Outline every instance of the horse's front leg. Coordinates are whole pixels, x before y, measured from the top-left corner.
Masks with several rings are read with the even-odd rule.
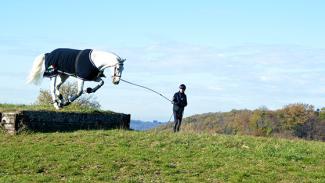
[[[72,96],[69,97],[68,100],[64,105],[68,105],[74,101],[78,98],[83,94],[84,81],[80,79],[78,79],[78,91],[76,95]]]
[[[104,81],[101,79],[99,79],[99,83],[100,82],[96,87],[92,88],[90,88],[90,87],[86,89],[86,93],[93,93],[97,91],[98,89],[104,85]]]

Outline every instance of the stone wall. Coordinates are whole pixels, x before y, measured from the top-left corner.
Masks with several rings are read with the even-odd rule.
[[[16,117],[17,113],[12,112],[8,112],[6,113],[0,113],[0,120],[1,118],[0,124],[1,128],[3,128],[7,133],[11,134],[15,134],[16,130],[16,125],[15,120],[16,122]]]
[[[1,120],[0,125],[7,133],[14,134],[23,130],[39,131],[43,132],[64,131],[70,131],[84,129],[115,129],[113,128],[130,129],[130,115],[126,114],[116,113],[91,113],[63,112],[41,111],[20,111],[18,112],[6,112],[0,113],[0,118]]]

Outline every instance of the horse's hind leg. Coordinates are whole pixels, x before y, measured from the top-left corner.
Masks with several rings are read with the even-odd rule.
[[[57,78],[55,86],[56,88],[55,92],[56,91],[55,93],[58,98],[62,104],[63,103],[65,102],[63,101],[64,99],[60,92],[60,88],[64,82],[68,79],[69,76],[65,74],[61,74],[57,76],[60,76],[58,77]]]
[[[52,99],[53,104],[56,109],[60,109],[62,107],[58,99],[57,98],[56,92],[57,94],[56,87],[57,79],[58,77],[56,76],[51,78],[50,87],[50,91]]]
[[[63,97],[60,93],[59,88],[60,90],[61,85],[66,81],[69,76],[67,75],[59,75],[55,77],[52,77],[51,80],[51,93],[53,104],[56,109],[58,109],[62,108],[63,104],[64,104]]]

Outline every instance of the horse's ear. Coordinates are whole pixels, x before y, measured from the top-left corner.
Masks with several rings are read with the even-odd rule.
[[[123,63],[127,60],[126,59],[119,58],[119,62]]]

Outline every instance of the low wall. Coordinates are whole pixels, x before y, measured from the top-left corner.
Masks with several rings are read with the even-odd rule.
[[[63,112],[41,111],[20,111],[18,112],[6,112],[0,113],[0,118],[1,120],[0,125],[7,133],[14,134],[21,131],[26,129],[33,131],[49,132],[58,131],[71,131],[85,129],[112,129],[116,128],[125,129],[130,129],[130,114],[112,113],[91,113]]]

